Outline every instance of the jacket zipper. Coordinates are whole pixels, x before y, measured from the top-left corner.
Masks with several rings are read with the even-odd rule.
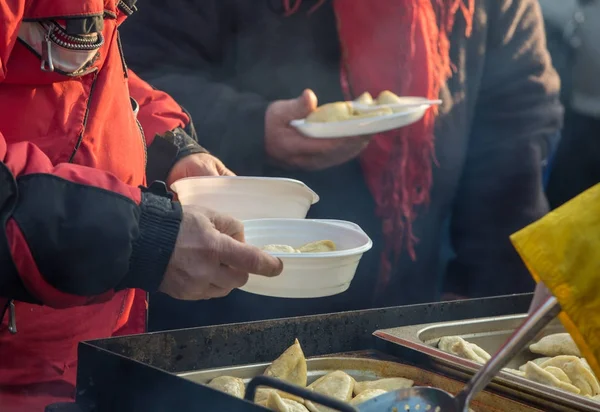
[[[143,147],[144,149],[144,169],[146,168],[147,162],[147,145],[144,131],[141,124],[137,118],[137,115],[135,119],[139,129]]]
[[[66,49],[87,51],[99,49],[104,43],[104,38],[101,33],[96,33],[96,36],[76,36],[67,34],[58,24],[51,22],[49,23],[39,23],[46,32],[42,45],[41,56],[41,70],[47,72],[54,72],[55,70],[52,60],[52,42],[57,45]],[[93,59],[86,66],[93,64]],[[85,70],[85,67],[80,70]]]
[[[97,77],[97,72],[92,75],[94,76],[92,82],[87,103],[83,121],[83,128],[79,136],[71,156],[68,161],[68,163],[72,163],[77,152],[82,142],[86,128],[90,109],[93,97],[93,93],[95,88]]]

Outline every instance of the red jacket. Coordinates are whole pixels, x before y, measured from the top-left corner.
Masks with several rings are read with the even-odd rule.
[[[158,140],[153,136],[187,126],[191,119],[168,95],[155,90],[127,69],[120,45],[118,27],[128,15],[135,11],[135,0],[3,0],[0,4],[0,206],[3,230],[0,234],[0,311],[9,299],[15,299],[17,331],[13,336],[7,330],[8,313],[4,315],[0,327],[0,411],[42,410],[46,404],[74,396],[77,345],[79,341],[144,330],[145,304],[142,293],[134,293],[134,288],[157,289],[172,251],[181,218],[181,208],[165,194],[138,187],[146,184],[146,166],[150,170]]]

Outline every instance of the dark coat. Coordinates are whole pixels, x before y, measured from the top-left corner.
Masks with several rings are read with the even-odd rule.
[[[309,17],[305,13],[315,1],[305,0],[299,12],[291,17],[282,17],[280,1],[238,0],[144,0],[137,15],[123,28],[122,37],[129,65],[153,85],[168,92],[191,112],[202,145],[223,160],[236,174],[292,177],[304,181],[322,197],[309,213],[311,218],[334,218],[358,222],[373,239],[375,248],[364,257],[350,291],[339,296],[313,300],[287,300],[262,297],[236,291],[224,299],[195,303],[175,303],[165,297],[154,300],[153,327],[175,327],[292,316],[378,306],[416,303],[439,299],[445,282],[446,290],[472,297],[530,291],[533,284],[507,236],[545,214],[548,209],[541,182],[541,166],[548,152],[548,139],[559,129],[563,112],[558,99],[559,82],[545,47],[543,23],[537,0],[477,0],[472,37],[466,39],[464,19],[457,20],[452,38],[451,56],[457,71],[440,92],[444,102],[436,127],[436,154],[439,166],[435,166],[430,206],[421,210],[413,228],[418,239],[416,263],[405,254],[394,269],[393,282],[375,303],[371,300],[382,243],[380,220],[375,216],[373,199],[366,186],[357,160],[320,172],[291,172],[271,167],[265,157],[263,141],[265,111],[270,101],[295,97],[306,87],[313,88],[322,103],[343,100],[339,78],[340,50],[332,4],[328,2]],[[440,274],[444,227],[449,219],[454,257]]]

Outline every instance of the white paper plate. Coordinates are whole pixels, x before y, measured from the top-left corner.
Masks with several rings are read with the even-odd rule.
[[[387,115],[347,120],[336,122],[308,122],[304,119],[297,120],[293,120],[290,124],[297,129],[303,134],[312,138],[342,138],[352,136],[366,135],[378,133],[396,129],[407,126],[421,120],[425,113],[433,104],[427,99],[418,97],[402,97],[408,107],[402,111]],[[394,110],[403,105],[393,105]],[[375,106],[371,106],[368,110],[372,110]],[[424,102],[420,106],[419,102]]]
[[[282,259],[284,266],[283,272],[279,276],[272,278],[255,275],[250,275],[248,283],[240,289],[255,294],[285,298],[310,298],[330,296],[346,291],[354,277],[362,255],[372,248],[372,241],[364,231],[355,223],[333,220],[287,219],[259,219],[244,221],[246,242],[257,247],[261,247],[270,244],[283,244],[297,247],[312,241],[328,239],[336,243],[338,250],[333,252],[296,254],[290,253],[270,253]]]
[[[234,217],[241,220],[250,219],[273,218],[305,218],[312,204],[318,202],[319,196],[302,182],[293,179],[281,178],[234,176],[211,176],[209,177],[192,177],[179,180],[171,184],[171,189],[176,193],[184,209],[188,205],[202,206]]]

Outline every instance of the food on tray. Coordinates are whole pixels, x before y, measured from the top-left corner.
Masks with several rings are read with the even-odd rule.
[[[333,371],[317,379],[307,387],[307,363],[298,339],[264,370],[264,375],[273,377],[349,403],[353,405],[357,405],[387,392],[410,387],[414,384],[412,380],[396,377],[387,378],[371,381],[357,382],[344,371]],[[280,412],[322,412],[331,410],[290,394],[266,387],[259,387],[256,392],[254,402],[273,411]],[[238,378],[227,376],[221,376],[210,381],[209,386],[237,397],[243,398],[245,390],[244,381]]]
[[[567,333],[561,333],[557,334],[549,335],[541,339],[536,343],[529,346],[531,352],[545,356],[552,357],[562,355],[571,355],[581,357],[581,354],[572,337]]]
[[[384,378],[377,380],[373,381],[369,381],[357,382],[354,387],[354,394],[359,395],[368,390],[377,390],[375,389],[383,390],[387,392],[396,390],[401,389],[409,388],[413,386],[414,382],[412,380],[403,378]]]
[[[321,377],[307,387],[313,391],[342,401],[349,402],[351,401],[355,383],[354,379],[346,373],[342,371],[333,371]],[[314,404],[309,401],[305,402],[307,408],[312,412],[320,412],[329,411],[330,409],[318,404]]]
[[[395,94],[391,92],[386,90],[387,91],[382,91],[379,95],[376,100],[376,104],[379,105],[396,105],[402,103],[401,99]]]
[[[291,246],[287,245],[282,245],[274,244],[263,246],[262,250],[275,253],[320,253],[333,251],[337,250],[336,244],[330,240],[320,240],[305,244],[296,249]]]
[[[235,377],[227,376],[221,376],[211,380],[208,386],[215,389],[226,393],[239,398],[244,398],[245,392],[245,384],[243,380],[239,378]]]
[[[372,97],[368,92],[364,93],[351,103],[347,101],[330,103],[320,106],[305,118],[306,122],[315,123],[324,123],[335,122],[394,114],[394,109],[384,106],[388,104],[396,104],[401,102],[398,96],[388,91],[383,91],[375,102]],[[358,106],[352,104],[357,103],[371,107],[367,110],[363,110]]]
[[[282,398],[277,392],[271,391],[266,401],[260,402],[255,402],[262,406],[276,412],[310,412],[302,403],[289,399]]]
[[[287,349],[265,370],[264,375],[274,377],[299,386],[305,387],[307,384],[307,367],[306,360],[298,339],[296,339],[293,345]]]
[[[382,395],[386,393],[386,391],[381,389],[368,389],[363,391],[359,394],[354,397],[350,402],[351,405],[358,405],[378,396]]]
[[[334,102],[336,103],[331,103],[320,106],[314,111],[306,117],[306,122],[321,123],[342,121],[351,119],[354,113],[353,108],[350,102]]]
[[[580,390],[576,387],[570,383],[562,381],[551,373],[543,369],[539,366],[532,362],[528,362],[525,367],[525,377],[535,382],[541,383],[550,386],[558,388],[572,393],[579,394]]]
[[[462,338],[457,336],[451,336],[447,337],[442,337],[438,344],[438,348],[448,353],[450,353],[465,359],[470,360],[482,364],[486,363],[491,357],[485,350],[474,344],[468,342]]]
[[[373,105],[374,103],[374,101],[370,93],[368,92],[364,92],[364,93],[354,100],[357,103],[367,105]]]
[[[540,383],[551,386],[596,400],[600,400],[600,384],[585,359],[579,357],[579,351],[569,334],[563,333],[546,336],[536,343],[530,346],[530,351],[538,354],[547,355],[528,362],[516,370],[504,367],[503,371]],[[484,363],[490,358],[489,354],[479,347],[457,336],[442,337],[438,343],[438,348],[446,352],[480,363]]]
[[[262,247],[262,250],[269,252],[276,253],[300,253],[299,251],[292,247],[288,245],[270,244],[272,245],[267,245]]]

